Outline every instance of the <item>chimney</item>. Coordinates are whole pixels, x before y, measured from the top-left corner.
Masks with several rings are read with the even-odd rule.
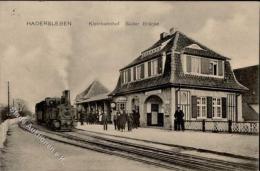
[[[172,28],[171,27],[169,31],[170,35],[173,35],[177,30],[177,29],[173,27]]]
[[[160,35],[160,40],[161,40],[170,34],[167,34],[169,33],[164,32],[163,31]]]
[[[64,90],[63,93],[62,97],[63,96],[65,100],[66,105],[67,104],[70,104],[70,91],[68,90]]]

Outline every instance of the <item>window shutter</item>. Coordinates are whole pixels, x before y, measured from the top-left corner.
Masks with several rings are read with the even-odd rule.
[[[186,66],[187,64],[186,68],[186,72],[191,72],[191,56],[190,55],[186,55]]]
[[[226,107],[227,109],[226,98],[224,97],[222,97],[222,118],[227,118],[227,113],[226,110],[227,112]]]
[[[209,74],[210,73],[209,69],[209,65],[210,61],[208,58],[201,58],[201,73],[204,74]]]
[[[219,76],[223,76],[223,61],[219,60],[218,63],[218,74]]]
[[[212,118],[212,97],[207,97],[207,118]]]
[[[196,118],[197,116],[197,97],[196,96],[192,96],[191,98],[192,102],[192,118]]]
[[[162,72],[162,57],[161,55],[158,59],[158,74],[161,74]]]
[[[148,64],[148,77],[152,76],[151,75],[151,61],[149,61]]]
[[[141,79],[144,78],[144,64],[142,64],[141,67]]]
[[[136,67],[133,67],[133,79],[135,82],[136,78]]]
[[[121,83],[122,85],[124,82],[124,74],[123,73],[125,72],[121,71],[120,73]]]
[[[131,69],[128,69],[128,82],[132,81],[131,80]]]

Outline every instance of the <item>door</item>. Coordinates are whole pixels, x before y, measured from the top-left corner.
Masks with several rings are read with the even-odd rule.
[[[158,113],[158,126],[163,127],[164,125],[164,117],[163,113]]]
[[[154,125],[158,125],[158,118],[159,108],[159,104],[151,104],[151,116],[152,114],[151,119],[151,124]]]
[[[151,113],[147,113],[147,126],[151,126]]]

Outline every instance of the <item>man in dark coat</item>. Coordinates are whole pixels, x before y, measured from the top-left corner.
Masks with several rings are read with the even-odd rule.
[[[125,130],[125,126],[127,121],[127,115],[125,111],[126,110],[121,110],[120,113],[119,122],[120,126],[120,130],[123,131]]]
[[[80,122],[82,126],[84,123],[84,117],[82,111],[79,111],[80,118]]]
[[[133,111],[133,118],[134,122],[133,120],[134,124],[134,127],[137,128],[140,126],[140,114],[138,110],[136,109],[134,110]]]
[[[113,113],[113,121],[115,130],[117,130],[118,124],[118,119],[119,115],[118,117],[118,111],[114,110]]]
[[[175,130],[179,131],[181,128],[184,132],[184,118],[183,120],[184,115],[183,111],[179,108],[181,107],[177,107],[177,111],[176,109],[174,116],[175,117],[174,124],[175,126],[176,124],[175,129]]]
[[[108,118],[107,113],[102,111],[102,118],[103,126],[104,130],[107,130]]]
[[[128,131],[131,131],[133,126],[133,116],[130,112],[127,116],[127,121]]]

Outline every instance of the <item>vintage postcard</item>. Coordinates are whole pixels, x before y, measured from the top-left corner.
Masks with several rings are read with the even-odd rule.
[[[220,2],[170,1],[164,2],[152,1],[25,1],[0,1],[0,171],[139,171],[196,170],[211,171],[215,170],[242,171],[259,170],[259,2]]]

